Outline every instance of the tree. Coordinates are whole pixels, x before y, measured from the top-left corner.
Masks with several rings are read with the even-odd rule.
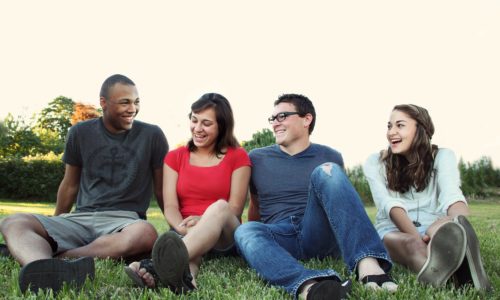
[[[71,118],[71,124],[74,125],[79,122],[91,119],[101,117],[102,113],[101,109],[96,109],[96,107],[92,105],[82,104],[84,103],[77,102],[74,106],[74,110],[72,115]]]
[[[7,134],[7,129],[4,123],[4,121],[0,120],[0,139],[6,136]]]
[[[40,138],[35,134],[30,125],[26,121],[19,117],[16,119],[9,113],[3,122],[2,145],[0,152],[0,157],[20,157],[37,154],[40,143]]]
[[[374,204],[374,203],[369,184],[364,174],[363,169],[361,165],[357,165],[352,168],[346,170],[346,173],[353,186],[356,190],[360,197],[364,203],[370,205]]]
[[[2,153],[4,148],[8,145],[8,140],[7,136],[8,134],[8,130],[6,126],[5,125],[3,120],[0,120],[0,157],[2,157]]]
[[[73,110],[75,104],[72,99],[63,96],[59,96],[50,102],[47,107],[43,109],[38,120],[37,125],[39,127],[51,130],[57,132],[61,140],[64,141],[68,131],[71,126],[71,118],[73,114]]]
[[[253,149],[271,145],[275,143],[275,140],[274,135],[272,131],[266,128],[261,131],[256,133],[252,135],[252,139],[249,141],[245,141],[241,144],[245,149],[248,152]]]
[[[53,130],[48,129],[39,127],[34,127],[33,132],[39,137],[40,143],[38,146],[38,154],[46,154],[52,152],[55,154],[61,154],[64,150],[64,140],[61,140],[59,133]]]

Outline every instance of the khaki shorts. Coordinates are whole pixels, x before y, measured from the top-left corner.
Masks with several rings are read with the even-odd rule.
[[[139,218],[137,212],[123,211],[101,211],[99,212],[84,212],[68,213],[50,217],[42,215],[33,214],[41,223],[49,235],[55,242],[52,246],[54,254],[62,253],[68,250],[84,246],[89,244],[101,236],[118,232],[127,226],[139,222],[147,222]]]

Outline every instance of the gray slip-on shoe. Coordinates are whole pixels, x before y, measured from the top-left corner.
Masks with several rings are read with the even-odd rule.
[[[29,289],[34,292],[37,293],[39,289],[52,289],[56,293],[62,288],[64,283],[73,284],[78,288],[82,287],[87,277],[92,280],[95,278],[95,269],[93,257],[83,257],[73,260],[69,260],[53,258],[37,260],[27,264],[20,270],[19,277],[19,284],[20,288],[23,293]]]
[[[465,216],[460,215],[454,218],[454,222],[458,223],[464,228],[467,239],[466,249],[464,261],[461,266],[457,271],[455,275],[458,282],[459,286],[470,283],[472,283],[476,289],[481,290],[490,291],[492,290],[492,286],[486,273],[483,265],[480,253],[479,241],[475,232],[472,226]]]
[[[153,246],[152,257],[154,268],[162,284],[170,288],[176,294],[185,293],[194,289],[194,285],[191,283],[193,278],[190,272],[189,265],[189,255],[184,243],[180,237],[175,232],[169,231],[159,237]]]
[[[466,249],[466,242],[467,242],[465,230],[461,225],[453,222],[449,222],[442,225],[436,232],[429,243],[428,248],[428,255],[427,260],[417,276],[417,280],[422,283],[431,285],[435,287],[442,287],[451,276],[460,266],[464,258]]]

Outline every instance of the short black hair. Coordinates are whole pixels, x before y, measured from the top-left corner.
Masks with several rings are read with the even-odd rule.
[[[125,76],[120,74],[116,74],[107,78],[103,83],[101,87],[100,93],[100,97],[107,99],[109,98],[109,91],[111,87],[118,83],[120,83],[126,85],[130,85],[135,86],[135,84],[132,80]]]
[[[315,124],[316,118],[315,108],[314,107],[311,100],[305,96],[300,94],[283,94],[274,102],[274,106],[275,106],[281,103],[290,103],[294,105],[298,112],[299,116],[304,117],[307,113],[311,114],[313,118],[310,124],[309,129],[309,135],[313,132]]]

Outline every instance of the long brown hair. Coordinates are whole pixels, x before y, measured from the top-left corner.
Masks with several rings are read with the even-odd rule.
[[[213,108],[215,112],[219,131],[214,150],[216,156],[219,157],[226,153],[225,148],[230,147],[238,147],[239,143],[234,135],[234,121],[232,109],[228,100],[222,95],[215,93],[208,93],[201,96],[202,97],[192,104],[191,108],[190,119],[192,113],[198,113],[209,108]],[[188,143],[189,152],[194,152],[197,148],[193,141],[192,137]]]
[[[423,191],[427,186],[433,173],[434,158],[438,148],[437,145],[431,144],[431,139],[434,133],[434,125],[428,112],[425,108],[410,104],[405,104],[401,105],[397,105],[392,109],[405,113],[412,119],[416,121],[416,133],[409,150],[408,159],[403,155],[393,154],[390,147],[381,155],[381,159],[385,166],[388,184],[388,188],[391,190],[404,193],[410,190],[411,186],[415,188],[417,192]]]

